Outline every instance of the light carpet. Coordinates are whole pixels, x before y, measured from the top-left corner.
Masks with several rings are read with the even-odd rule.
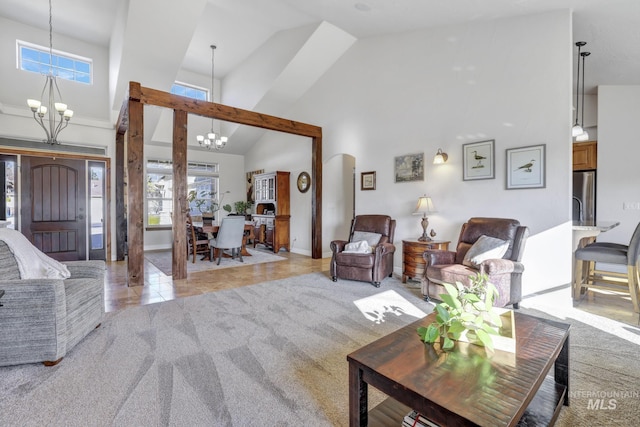
[[[397,279],[386,279],[378,289],[365,282],[339,281],[334,284],[326,274],[315,273],[282,280],[122,310],[108,315],[100,328],[90,334],[56,366],[49,368],[36,364],[0,368],[0,417],[2,426],[109,426],[295,426],[348,426],[348,366],[345,355],[415,320],[432,308]],[[637,344],[572,319],[565,319],[571,323],[571,387],[573,391],[638,390],[640,366]],[[619,398],[616,410],[588,410],[584,399],[576,397],[569,408],[564,408],[558,424],[564,426],[639,425],[638,399]],[[379,403],[384,397],[370,388],[370,404]],[[522,309],[526,312],[550,316],[530,309]],[[629,327],[635,335],[638,328]]]
[[[212,263],[208,260],[201,260],[202,255],[196,255],[196,262],[192,263],[192,256],[190,256],[187,265],[187,273],[219,269],[279,261],[285,260],[286,258],[275,254],[271,251],[249,248],[246,249],[252,256],[243,256],[243,262],[240,262],[238,258],[233,259],[231,258],[223,257],[219,266],[216,258]],[[166,275],[172,275],[172,254],[171,250],[161,250],[157,251],[146,251],[144,257]]]

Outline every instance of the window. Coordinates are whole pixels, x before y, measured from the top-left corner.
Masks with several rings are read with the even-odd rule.
[[[147,173],[146,210],[147,225],[151,227],[158,226],[168,226],[172,224],[173,195],[173,166],[171,161],[164,160],[148,159],[146,165]],[[191,193],[195,196],[189,202],[191,216],[200,216],[204,213],[210,211],[214,213],[218,210],[219,169],[217,164],[210,164],[189,162],[187,169],[188,194]]]
[[[92,84],[92,60],[71,54],[54,50],[51,56],[48,48],[17,40],[18,50],[18,68],[22,70],[39,73],[44,75],[52,73],[53,75],[63,79],[74,81],[86,84]]]
[[[175,82],[172,87],[170,93],[191,98],[199,100],[207,101],[209,92],[207,89],[202,88],[182,83]]]

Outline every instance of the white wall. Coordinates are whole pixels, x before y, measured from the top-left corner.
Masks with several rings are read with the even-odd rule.
[[[530,227],[532,236],[526,252],[525,293],[570,282],[570,243],[571,99],[572,49],[570,12],[562,11],[548,14],[441,28],[359,40],[284,117],[323,126],[323,158],[327,159],[341,152],[356,157],[357,177],[361,171],[377,171],[377,191],[356,191],[357,213],[388,213],[397,219],[395,270],[399,275],[401,268],[400,240],[421,234],[420,220],[411,215],[418,197],[426,192],[433,198],[440,212],[430,217],[430,226],[436,229],[439,238],[450,240],[455,245],[461,224],[471,216],[514,217]],[[505,190],[505,149],[546,143],[546,189]],[[462,181],[462,143],[495,138],[496,158],[496,179],[481,181]],[[424,152],[426,161],[426,181],[394,184],[393,159],[396,155]],[[262,168],[271,138],[264,138],[246,158],[250,169]],[[449,163],[435,168],[430,162],[439,147],[449,154]],[[309,158],[289,155],[279,167],[299,170],[299,162]],[[292,204],[292,221],[303,214]],[[324,194],[335,189],[324,188]]]
[[[359,183],[354,183],[355,159],[352,155],[337,154],[323,162],[323,175],[322,234],[322,249],[323,257],[331,257],[330,242],[334,240],[344,240],[348,238],[354,209],[354,195],[355,187],[359,188]]]
[[[262,169],[266,172],[283,171],[290,171],[290,207],[291,211],[290,228],[290,241],[291,251],[307,255],[311,255],[311,205],[312,189],[304,193],[300,193],[297,188],[297,178],[300,173],[305,171],[311,175],[311,154],[312,142],[309,138],[274,131],[266,133],[259,143],[252,150],[250,155],[245,156],[245,171]]]
[[[624,210],[623,204],[629,202],[640,203],[640,169],[637,164],[637,160],[640,156],[640,144],[638,140],[636,129],[640,112],[640,86],[605,86],[598,86],[598,152],[596,210],[598,221],[620,221],[620,226],[601,234],[596,240],[628,244],[633,233],[640,220],[640,210]]]

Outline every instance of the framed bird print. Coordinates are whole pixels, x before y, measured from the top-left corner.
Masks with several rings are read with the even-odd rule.
[[[488,140],[463,144],[463,181],[471,180],[494,179],[495,177],[494,148],[495,140]]]
[[[545,158],[546,144],[516,148],[506,150],[506,189],[516,189],[545,188],[545,177],[546,162]]]

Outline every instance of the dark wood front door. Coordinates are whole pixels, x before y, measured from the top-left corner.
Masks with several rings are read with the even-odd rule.
[[[84,160],[30,157],[24,156],[22,160],[22,233],[37,247],[52,258],[62,261],[86,259],[86,165]]]

